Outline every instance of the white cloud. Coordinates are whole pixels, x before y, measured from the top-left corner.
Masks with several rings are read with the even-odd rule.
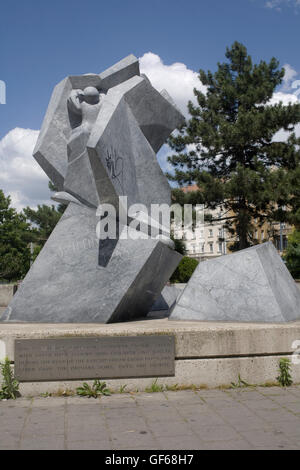
[[[48,178],[32,156],[33,150],[38,137],[39,131],[30,129],[15,128],[0,140],[0,189],[11,196],[13,205],[18,211],[27,206],[35,207],[39,204],[51,204],[50,195],[48,188]],[[188,117],[187,104],[189,100],[196,103],[196,99],[193,93],[194,87],[204,92],[207,90],[198,79],[198,74],[182,63],[174,63],[170,65],[165,65],[158,55],[148,52],[140,60],[141,73],[146,74],[154,87],[160,91],[166,89],[184,115]],[[158,155],[158,160],[164,171],[171,169],[166,159],[172,152],[167,145],[164,145]]]
[[[280,12],[282,11],[282,7],[286,6],[287,7],[291,7],[295,9],[296,12],[300,6],[300,0],[269,0],[265,2],[265,7],[269,9],[273,9]]]
[[[284,129],[280,129],[273,137],[273,141],[278,142],[285,142],[287,139],[291,134],[291,132],[287,131],[284,130]],[[297,124],[294,130],[296,137],[300,138],[300,124]]]
[[[12,199],[12,204],[18,211],[28,205],[35,208],[39,204],[50,204],[50,195],[48,187],[48,178],[32,156],[33,150],[38,137],[39,131],[30,129],[14,128],[0,140],[0,187],[6,195],[10,195]]]
[[[281,91],[274,93],[271,99],[268,103],[268,104],[272,105],[277,104],[280,102],[282,102],[284,106],[287,106],[290,102],[290,104],[294,104],[298,102],[297,96],[293,94],[289,93],[285,93]]]
[[[204,93],[206,92],[206,88],[200,81],[196,72],[190,69],[183,63],[174,63],[170,65],[165,65],[159,56],[151,52],[147,52],[140,59],[140,65],[141,73],[144,73],[150,80],[153,86],[159,91],[166,89],[176,104],[187,118],[188,114],[187,105],[189,100],[196,104],[196,98],[193,93],[193,89],[196,88]]]
[[[285,107],[289,104],[294,104],[299,102],[297,95],[289,93],[284,93],[283,91],[275,92],[268,104],[277,104],[281,101]],[[278,141],[276,142],[282,141],[282,142],[286,141],[289,136],[290,136],[291,132],[280,129],[273,137],[273,141]],[[300,124],[296,124],[294,131],[297,137],[300,137]],[[291,67],[291,73],[289,73],[287,80],[292,81],[295,76]]]
[[[298,74],[297,71],[293,69],[291,65],[287,64],[286,64],[283,66],[285,70],[285,74],[283,78],[283,85],[282,90],[289,91],[287,90],[291,90],[295,78]]]
[[[280,101],[285,105],[298,103],[298,96],[300,93],[300,80],[295,80],[298,74],[298,73],[290,64],[286,64],[282,67],[285,69],[285,74],[283,78],[283,83],[278,92],[275,92],[269,103],[272,104],[278,104]]]
[[[39,134],[38,130],[14,128],[0,140],[0,189],[11,196],[13,205],[18,211],[26,206],[35,207],[39,204],[52,204],[48,187],[48,178],[32,156],[33,150]],[[184,63],[174,63],[170,65],[165,65],[159,56],[150,52],[143,55],[140,60],[141,72],[146,74],[155,88],[159,91],[166,89],[185,116],[189,119],[187,104],[189,100],[196,104],[196,99],[193,93],[194,87],[205,93],[207,88],[202,85],[196,72],[187,68]],[[270,104],[274,104],[282,101],[284,105],[297,102],[297,95],[292,93],[292,83],[297,73],[290,65],[286,63],[285,68],[286,72],[283,87],[273,95]],[[167,161],[167,157],[174,152],[165,144],[158,154],[158,161],[163,170],[172,172],[173,168]],[[288,133],[280,130],[273,140],[286,140]],[[300,123],[296,128],[296,134],[300,137]]]

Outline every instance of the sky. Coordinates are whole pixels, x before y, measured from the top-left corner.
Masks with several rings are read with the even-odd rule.
[[[300,80],[300,55],[298,51],[300,35],[300,0],[165,0],[72,0],[1,0],[0,57],[0,85],[6,84],[6,104],[0,104],[0,189],[11,196],[13,206],[19,210],[28,205],[32,207],[45,203],[50,204],[47,177],[33,159],[32,154],[54,86],[66,76],[88,73],[99,73],[131,53],[140,59],[141,71],[147,74],[155,88],[159,90],[166,89],[187,117],[187,102],[194,99],[193,88],[204,89],[198,78],[199,69],[215,71],[219,62],[224,62],[226,49],[235,41],[243,42],[254,62],[277,58],[286,71],[285,80],[273,96],[272,101],[295,102],[300,94]],[[166,160],[169,150],[165,145],[157,156],[164,171],[168,167]],[[0,86],[0,102],[4,102],[3,93]]]

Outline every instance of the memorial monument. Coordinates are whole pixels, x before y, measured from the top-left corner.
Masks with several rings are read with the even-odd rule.
[[[67,77],[55,87],[34,152],[34,157],[58,189],[53,199],[68,207],[0,320],[8,322],[74,323],[101,323],[122,322],[146,317],[150,310],[166,311],[171,320],[228,321],[247,322],[285,322],[300,319],[300,293],[272,244],[263,244],[226,256],[200,263],[184,290],[165,285],[181,259],[181,255],[174,250],[168,232],[150,210],[153,205],[171,205],[170,187],[157,161],[156,154],[173,130],[183,124],[184,118],[166,91],[159,92],[153,88],[148,78],[140,73],[138,59],[130,55],[102,73]],[[111,224],[114,232],[105,235],[103,227]]]
[[[159,221],[151,219],[146,212],[154,204],[171,204],[171,194],[169,185],[157,161],[156,154],[172,131],[185,120],[166,91],[159,92],[153,88],[147,77],[140,74],[138,60],[131,55],[102,73],[67,77],[55,87],[34,152],[34,157],[59,191],[52,199],[67,204],[67,208],[1,319],[12,322],[83,323],[95,322],[102,323],[127,321],[146,316],[181,258],[164,232],[159,234]],[[116,227],[115,236],[97,237],[96,233],[99,222],[106,215],[98,209],[106,204],[114,208]],[[136,214],[127,215],[127,207],[138,204]],[[156,227],[157,237],[146,236]],[[134,229],[130,224],[137,215]],[[147,222],[138,223],[140,219]]]

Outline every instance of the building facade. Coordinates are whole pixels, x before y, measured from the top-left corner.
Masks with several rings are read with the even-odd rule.
[[[214,210],[204,208],[205,219],[200,223],[196,224],[190,229],[185,231],[183,227],[177,229],[173,227],[174,236],[183,240],[186,248],[186,255],[196,259],[202,261],[224,255],[230,253],[230,245],[234,242],[234,238],[226,229],[225,223],[227,218],[233,215],[221,207]],[[260,227],[258,221],[254,221],[255,226],[254,237],[256,243],[263,243],[269,241],[273,242],[280,255],[282,255],[287,247],[288,235],[293,231],[293,227],[287,224],[279,223],[265,223]],[[185,192],[197,191],[199,189],[195,184],[181,189]],[[210,215],[211,220],[207,222],[204,220]]]

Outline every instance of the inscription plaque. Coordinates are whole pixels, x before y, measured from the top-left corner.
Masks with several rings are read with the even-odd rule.
[[[114,337],[38,339],[24,339],[15,341],[15,378],[21,382],[69,380],[84,379],[100,379],[175,376],[175,343],[174,336],[160,335],[158,336],[140,336],[132,337],[128,336]]]

